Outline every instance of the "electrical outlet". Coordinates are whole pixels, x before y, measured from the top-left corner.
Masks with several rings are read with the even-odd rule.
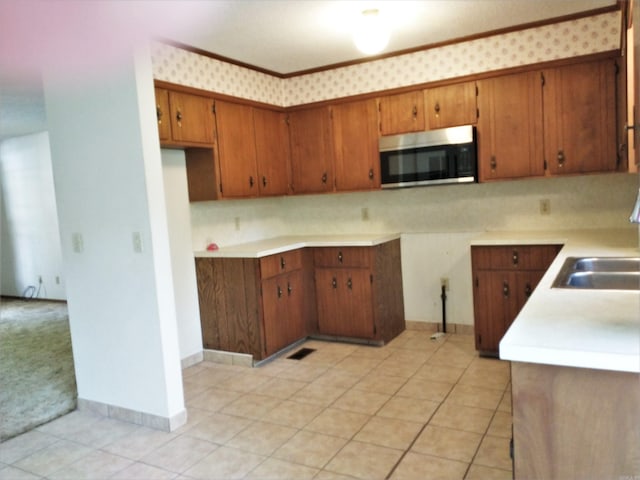
[[[541,199],[539,203],[540,213],[542,215],[550,215],[551,211],[550,199]]]
[[[450,290],[449,289],[449,278],[447,277],[442,277],[441,280],[441,287],[444,286],[446,291]]]
[[[369,214],[369,210],[367,207],[363,207],[361,210],[361,215],[362,221],[367,221],[370,219]]]

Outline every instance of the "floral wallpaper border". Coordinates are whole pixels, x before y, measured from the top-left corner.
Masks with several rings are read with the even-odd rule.
[[[482,38],[354,65],[283,79],[157,42],[152,45],[153,74],[155,79],[285,107],[407,86],[512,67],[613,50],[620,48],[621,34],[621,13],[616,11],[589,17]]]

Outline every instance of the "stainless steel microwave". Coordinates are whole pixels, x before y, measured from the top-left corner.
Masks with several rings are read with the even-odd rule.
[[[477,182],[477,165],[476,128],[471,125],[461,126],[413,133],[380,137],[379,145],[382,188],[397,188],[423,185]]]

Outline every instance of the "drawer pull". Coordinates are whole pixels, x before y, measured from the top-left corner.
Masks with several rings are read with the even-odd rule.
[[[288,296],[290,296],[292,292],[292,288],[290,282],[287,283],[287,288]]]
[[[352,279],[350,278],[348,278],[347,283],[347,287],[350,289],[352,289],[353,285],[352,284]]]
[[[503,296],[508,299],[510,291],[508,283],[505,280],[503,283]]]
[[[518,251],[516,251],[514,250],[512,254],[512,261],[513,265],[518,265],[519,261],[519,256]]]
[[[338,258],[337,256],[339,263],[343,263],[343,255],[341,251],[338,252]]]
[[[277,294],[278,298],[281,298],[283,293],[281,288],[279,287],[281,286],[277,286]]]
[[[531,295],[533,289],[532,288],[530,283],[527,283],[525,286],[525,294],[527,298]]]
[[[284,270],[285,269],[286,263],[284,259],[284,257],[280,257],[280,265],[282,270]]]
[[[333,277],[332,280],[332,287],[335,289],[337,289],[337,281],[336,277]]]

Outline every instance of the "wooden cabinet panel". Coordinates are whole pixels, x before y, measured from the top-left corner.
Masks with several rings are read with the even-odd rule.
[[[253,114],[256,155],[258,175],[259,196],[284,195],[288,193],[290,181],[290,159],[289,132],[284,113],[254,107]]]
[[[507,330],[522,308],[561,248],[559,245],[513,245],[511,246],[473,246],[471,250],[474,304],[474,321],[476,349],[486,355],[497,355],[500,341]]]
[[[215,200],[220,198],[219,191],[220,186],[218,169],[215,161],[216,151],[214,148],[187,148],[185,151],[185,159],[189,200],[190,202]]]
[[[544,175],[541,83],[541,78],[539,72],[527,72],[520,74],[515,74],[486,79],[478,82],[478,99],[479,115],[477,123],[479,180],[482,182],[491,180],[538,176]]]
[[[155,88],[156,109],[156,113],[159,136],[161,143],[165,141],[170,141],[172,137],[171,134],[171,114],[169,104],[169,92],[167,89],[159,88]]]
[[[306,336],[306,332],[304,327],[303,310],[304,291],[303,286],[303,272],[299,270],[290,273],[275,276],[262,281],[262,294],[263,302],[266,357],[273,354],[292,343]]]
[[[379,120],[379,130],[381,135],[391,135],[425,130],[424,99],[422,91],[414,91],[410,92],[382,97],[377,99]]]
[[[428,129],[433,129],[464,125],[475,124],[477,119],[476,88],[475,82],[462,83],[433,88],[430,88],[424,91],[426,119],[426,124]]]
[[[169,101],[171,117],[171,123],[172,141],[177,142],[203,144],[213,144],[215,136],[215,129],[213,107],[213,99],[207,97],[179,92],[169,91]]]
[[[333,129],[335,152],[335,183],[337,191],[364,190],[380,188],[380,174],[378,144],[378,135],[376,121],[375,100],[367,100],[337,105],[332,108]]]
[[[289,115],[289,124],[291,155],[292,187],[294,193],[318,193],[332,191],[334,187],[334,175],[333,171],[334,157],[332,134],[332,125],[329,107],[319,107],[310,109],[293,111]]]
[[[261,276],[263,279],[278,275],[302,268],[302,249],[298,249],[260,258],[260,262]]]
[[[257,174],[256,149],[254,138],[253,110],[251,106],[220,101],[216,101],[216,125],[217,129],[220,177],[222,195],[227,198],[257,196],[259,191]]]
[[[371,247],[325,247],[314,249],[314,261],[316,266],[327,267],[369,267],[371,264]]]
[[[369,269],[347,268],[343,269],[317,268],[316,273],[319,330],[321,334],[334,336],[367,339],[373,339],[375,332],[373,317],[372,292]]]
[[[614,171],[618,165],[616,142],[616,75],[617,69],[614,61],[609,59],[602,61],[585,63],[550,69],[543,72],[545,81],[543,90],[545,137],[545,156],[550,173],[554,175],[565,174]]]

